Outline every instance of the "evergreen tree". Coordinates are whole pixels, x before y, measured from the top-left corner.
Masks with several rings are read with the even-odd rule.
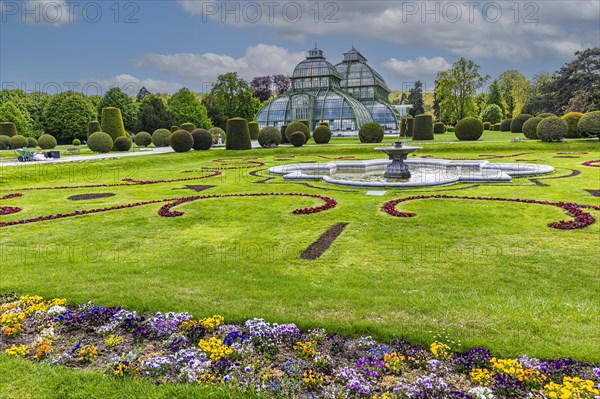
[[[138,117],[138,122],[137,131],[145,131],[150,133],[160,128],[169,129],[174,123],[174,118],[170,111],[167,108],[163,100],[156,95],[152,94],[145,96],[140,105],[140,109]]]
[[[508,107],[502,93],[498,80],[496,79],[491,83],[489,93],[487,97],[487,105],[494,104],[498,106],[501,110],[504,119],[508,115],[507,110]]]
[[[105,93],[105,94],[97,105],[98,121],[102,122],[101,118],[103,109],[109,107],[120,108],[125,129],[132,132],[136,127],[138,116],[138,110],[132,99],[119,88],[113,87]]]
[[[416,81],[413,88],[409,92],[407,100],[409,104],[412,104],[412,108],[408,113],[413,116],[419,115],[424,113],[424,103],[422,89],[422,81]]]

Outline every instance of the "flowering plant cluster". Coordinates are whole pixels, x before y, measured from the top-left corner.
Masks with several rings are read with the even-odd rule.
[[[582,208],[600,210],[600,206],[589,205],[573,203],[558,202],[513,198],[486,197],[478,196],[457,196],[441,194],[435,195],[424,195],[405,197],[386,202],[383,207],[383,211],[395,217],[411,218],[417,215],[411,212],[404,212],[396,210],[396,206],[400,203],[414,200],[427,199],[459,199],[483,201],[502,201],[555,206],[562,208],[571,216],[576,220],[553,222],[548,224],[548,227],[564,230],[581,229],[593,224],[595,220],[592,215],[582,210]]]
[[[600,159],[598,160],[591,160],[583,163],[584,166],[595,167],[600,167]]]
[[[428,350],[416,347],[404,340],[383,344],[368,337],[350,339],[318,329],[303,332],[293,324],[272,324],[260,319],[251,319],[240,325],[225,324],[220,315],[197,319],[186,313],[158,313],[151,315],[140,315],[117,307],[107,308],[88,303],[77,306],[66,306],[64,300],[46,301],[38,296],[0,295],[0,315],[23,313],[23,333],[17,336],[4,335],[0,340],[0,349],[9,356],[21,357],[57,365],[87,368],[104,372],[113,377],[135,377],[148,379],[157,383],[180,382],[217,386],[226,385],[258,393],[265,397],[379,399],[468,398],[472,399],[535,398],[596,398],[599,394],[600,368],[569,359],[562,359],[545,362],[525,356],[516,359],[496,358],[485,348],[476,348],[466,352],[453,352],[452,342],[434,342]]]

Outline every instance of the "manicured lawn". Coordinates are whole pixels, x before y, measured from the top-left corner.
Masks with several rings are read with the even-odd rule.
[[[353,156],[358,159],[379,158],[372,145],[357,144],[357,139],[333,139],[330,145],[313,145],[300,148],[257,149],[243,152],[217,150],[48,166],[38,164],[1,169],[0,196],[19,191],[24,196],[0,201],[0,205],[22,207],[24,211],[0,217],[1,222],[151,200],[198,195],[241,193],[309,193],[333,197],[339,205],[316,215],[292,215],[293,209],[323,205],[319,199],[289,196],[206,199],[177,206],[186,215],[169,219],[158,215],[162,203],[62,219],[0,228],[1,268],[0,291],[66,298],[77,303],[89,300],[107,306],[120,306],[141,311],[188,311],[195,316],[221,314],[232,323],[259,316],[273,322],[297,323],[303,329],[318,326],[349,335],[369,334],[384,341],[402,336],[427,346],[439,332],[463,342],[463,347],[485,346],[501,356],[529,355],[544,358],[572,357],[579,360],[600,362],[600,350],[597,339],[600,291],[598,266],[600,222],[584,229],[563,231],[546,227],[551,222],[569,218],[561,208],[517,203],[430,199],[402,203],[397,209],[417,213],[415,219],[394,218],[380,210],[384,202],[404,196],[442,193],[465,196],[509,197],[600,205],[600,200],[584,190],[599,190],[600,168],[582,166],[582,162],[600,158],[598,140],[576,140],[563,143],[510,142],[514,134],[486,131],[485,142],[440,144],[455,141],[452,133],[439,136],[416,155],[455,158],[479,158],[480,153],[501,156],[530,153],[496,160],[503,163],[522,159],[554,166],[555,175],[541,177],[542,186],[522,177],[509,184],[468,185],[388,191],[384,197],[365,196],[367,190],[330,186],[319,182],[293,183],[278,177],[264,182],[267,167],[286,163],[328,161],[319,157]],[[17,361],[0,356],[0,376],[10,369],[11,385],[2,381],[0,396],[22,391],[22,397],[58,397],[50,387],[63,379],[82,388],[80,392],[130,390],[151,397],[188,397],[189,389],[176,387],[158,389],[142,382],[128,383],[106,380],[101,377],[21,363],[19,371],[13,370]],[[213,159],[251,157],[267,165],[246,164],[244,170],[222,169],[222,175],[200,180],[145,185],[29,191],[22,188],[121,183],[121,179],[174,179],[206,175],[210,172],[181,173],[192,168],[232,166]],[[312,261],[302,260],[298,254],[334,224],[344,222],[350,224],[321,258]],[[89,193],[115,193],[114,197],[72,202],[66,197]],[[215,186],[200,193],[186,189],[186,184]],[[588,210],[598,220],[600,211]],[[282,155],[294,155],[293,159],[275,158]],[[24,389],[35,378],[32,390]],[[587,154],[556,154],[561,151]],[[572,175],[563,179],[545,178]]]

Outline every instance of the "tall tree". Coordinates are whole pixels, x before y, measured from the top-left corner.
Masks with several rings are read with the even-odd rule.
[[[272,88],[273,83],[271,76],[262,76],[253,78],[250,84],[253,89],[253,93],[254,97],[258,98],[262,102],[267,100],[273,95]]]
[[[508,115],[507,110],[508,107],[503,95],[502,90],[497,79],[495,79],[490,86],[489,93],[487,97],[487,105],[493,104],[497,105],[501,109],[503,117],[505,117]]]
[[[136,127],[138,116],[138,108],[133,102],[133,100],[118,87],[114,87],[109,89],[102,98],[97,106],[98,121],[101,122],[102,110],[107,107],[111,107],[120,108],[125,129],[132,132]]]
[[[513,97],[513,92],[514,82],[519,79],[525,79],[525,77],[516,70],[508,70],[499,75],[498,80],[502,95],[506,103],[506,117],[512,117],[515,106],[515,100]]]
[[[272,76],[274,92],[275,95],[280,95],[286,92],[290,89],[291,85],[291,82],[289,78],[284,75],[280,74]]]
[[[174,116],[176,124],[180,125],[189,122],[194,123],[197,128],[211,129],[212,125],[207,114],[207,110],[203,104],[197,99],[195,94],[191,92],[186,88],[182,88],[168,100],[168,109]]]
[[[249,120],[253,119],[255,114],[260,106],[260,102],[257,98],[253,97],[253,91],[251,86],[244,80],[238,77],[237,73],[227,73],[218,76],[217,83],[212,87],[211,94],[216,95],[222,105],[224,114],[226,118],[239,117],[244,118]]]
[[[155,94],[151,94],[144,97],[140,105],[137,130],[152,133],[157,129],[161,128],[165,128],[169,129],[174,123],[175,119],[171,113],[167,108],[164,101]]]
[[[43,116],[46,126],[46,133],[53,135],[58,140],[63,143],[68,143],[77,138],[79,139],[87,137],[88,129],[88,123],[96,118],[97,113],[90,101],[82,94],[68,91],[52,96],[46,105],[43,112]]]
[[[150,94],[151,94],[150,91],[145,88],[145,86],[143,86],[138,92],[136,96],[136,99],[138,103],[142,101],[144,97]]]
[[[578,102],[584,101],[581,106],[591,109],[595,106],[600,106],[600,47],[585,49],[587,50],[575,52],[576,59],[566,64],[556,72],[556,79],[554,83],[554,88],[558,105],[563,112],[568,105],[570,100],[575,97],[577,92],[586,92],[592,95],[588,97],[579,95]]]
[[[435,80],[434,92],[433,101],[433,107],[434,115],[436,120],[441,121],[442,119],[440,105],[440,99],[437,95],[437,91],[439,84],[437,80]]]
[[[0,107],[0,122],[14,122],[18,135],[28,135],[29,131],[29,123],[28,116],[23,115],[19,108],[11,101],[5,101]]]
[[[412,104],[412,109],[410,109],[409,114],[414,117],[414,116],[419,115],[424,113],[424,104],[422,88],[422,81],[416,81],[412,89],[410,89],[407,100],[409,104]]]
[[[487,106],[488,102],[488,96],[486,93],[480,92],[482,93],[478,93],[475,97],[476,113],[480,113]]]
[[[208,94],[203,96],[202,100],[201,100],[207,111],[207,114],[212,123],[213,126],[218,127],[224,130],[226,129],[226,125],[227,119],[224,113],[223,107],[220,100],[216,95],[212,94]]]
[[[511,94],[513,101],[513,105],[512,116],[513,118],[522,113],[522,109],[527,102],[532,98],[534,90],[532,83],[528,80],[522,75],[516,77],[512,84],[512,89]]]

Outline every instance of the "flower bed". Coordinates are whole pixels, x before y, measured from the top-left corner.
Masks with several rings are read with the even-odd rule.
[[[595,167],[600,167],[600,160],[591,160],[583,163],[584,166]]]
[[[18,207],[4,206],[0,206],[0,216],[13,214],[22,211],[22,208]],[[10,194],[0,197],[0,200],[4,200],[8,199],[17,198],[22,196],[22,194],[18,193],[13,193],[15,194]]]
[[[88,303],[68,307],[64,299],[45,300],[38,296],[20,296],[8,294],[0,296],[0,322],[3,332],[0,341],[0,349],[9,356],[18,356],[37,362],[102,371],[114,378],[131,377],[144,378],[157,383],[178,382],[217,386],[226,385],[260,393],[267,397],[336,398],[375,398],[379,399],[422,398],[593,398],[599,394],[600,368],[569,359],[543,361],[525,356],[515,359],[493,357],[487,349],[475,348],[465,352],[455,351],[457,344],[436,341],[427,349],[417,347],[404,340],[380,343],[367,336],[351,339],[317,328],[304,332],[293,324],[270,324],[261,319],[251,319],[240,325],[224,324],[224,319],[218,315],[196,319],[187,313],[174,313],[143,315],[117,307],[107,308]]]
[[[382,208],[385,212],[395,217],[413,217],[417,214],[409,212],[404,212],[396,210],[396,205],[400,203],[414,200],[427,199],[459,199],[483,201],[499,201],[525,203],[532,204],[549,205],[562,208],[571,216],[576,220],[553,222],[548,224],[548,227],[565,230],[578,229],[584,228],[594,223],[595,219],[588,213],[583,211],[582,208],[600,210],[600,206],[587,205],[574,203],[556,202],[534,200],[514,198],[507,198],[472,196],[456,196],[439,194],[437,195],[424,195],[407,197],[401,198],[386,202]]]

